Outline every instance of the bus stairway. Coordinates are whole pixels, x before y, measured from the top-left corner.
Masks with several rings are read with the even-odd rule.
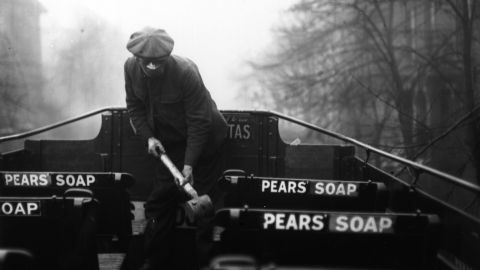
[[[94,237],[95,243],[95,257],[97,252],[123,252],[127,249],[132,232],[131,222],[133,218],[132,212],[132,206],[127,188],[134,184],[134,179],[130,174],[122,173],[116,173],[90,172],[86,173],[74,172],[40,172],[0,171],[0,198],[2,202],[0,214],[2,221],[0,227],[0,247],[11,247],[24,248],[31,251],[42,267],[50,261],[54,261],[55,253],[46,252],[49,248],[53,249],[67,245],[75,247],[76,243],[72,237],[80,231],[87,218],[95,223],[85,233],[84,238]],[[70,207],[69,202],[71,196],[83,198],[89,197],[89,203],[95,202],[95,211],[90,210],[89,214],[78,215],[77,206],[82,208],[82,202],[76,199],[72,201],[75,207]],[[50,235],[59,230],[64,231],[69,231],[69,237],[58,237]],[[77,218],[69,223],[61,222],[64,218],[75,214]],[[69,239],[69,243],[61,242]],[[80,240],[79,245],[85,245]],[[49,243],[46,249],[44,243]]]
[[[293,209],[352,210],[385,211],[388,196],[385,184],[379,182],[367,181],[350,181],[328,180],[283,178],[265,177],[256,177],[252,175],[248,175],[244,172],[240,170],[226,170],[219,181],[219,186],[226,192],[225,205],[235,207],[242,207],[246,204],[248,207],[265,208],[283,208],[288,207]]]
[[[435,257],[436,239],[439,223],[438,215],[419,213],[391,213],[386,210],[387,195],[384,184],[371,181],[346,181],[260,177],[248,175],[241,171],[229,170],[224,175],[219,183],[226,192],[225,207],[216,212],[214,222],[214,237],[217,255],[234,254],[244,254],[252,256],[261,264],[272,262],[278,265],[294,265],[308,267],[316,266],[319,270],[323,267],[380,268],[423,269],[431,264]]]

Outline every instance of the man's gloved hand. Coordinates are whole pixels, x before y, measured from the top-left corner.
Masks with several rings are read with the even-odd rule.
[[[161,154],[161,153],[165,153],[165,150],[163,146],[159,140],[153,137],[150,137],[148,140],[148,153],[151,154],[157,158],[159,158]]]
[[[183,168],[182,173],[185,178],[186,182],[190,183],[193,187],[194,181],[193,174],[193,170],[192,166],[188,165],[185,164]]]

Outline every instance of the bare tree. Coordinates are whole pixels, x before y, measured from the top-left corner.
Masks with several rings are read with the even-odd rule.
[[[460,36],[471,35],[463,42],[474,42],[472,34],[475,8],[474,1],[450,1],[444,3],[440,1],[320,0],[301,0],[289,10],[291,21],[276,30],[278,49],[261,61],[250,63],[255,78],[265,92],[265,98],[277,103],[278,109],[301,116],[307,120],[343,132],[370,143],[400,153],[412,159],[422,146],[426,145],[460,116],[460,106],[455,105],[455,98],[465,96],[462,90],[467,89],[470,101],[474,102],[472,63],[464,62],[465,68],[460,65],[455,51],[472,50],[464,44],[463,50],[459,50],[454,41]],[[469,78],[470,86],[459,87],[452,74],[458,71]],[[459,34],[454,22],[462,17],[465,11],[454,6],[467,7],[470,20],[462,20],[463,32]],[[444,116],[444,121],[436,120],[446,108],[453,113]],[[475,105],[469,104],[466,110],[472,110]],[[473,60],[472,53],[463,56]],[[422,159],[426,162],[429,157],[424,155]],[[438,88],[446,89],[442,95]],[[428,83],[435,80],[435,84]]]
[[[284,103],[290,101],[296,108],[300,104],[303,109],[302,116],[317,115],[317,119],[308,119],[328,127],[339,123],[337,119],[344,119],[343,125],[334,127],[365,139],[372,143],[380,146],[385,128],[396,125],[392,113],[387,108],[395,109],[403,139],[399,141],[389,141],[395,144],[413,145],[414,124],[419,121],[413,117],[412,99],[418,82],[423,70],[411,74],[407,73],[416,64],[405,56],[405,45],[399,47],[399,42],[405,43],[405,17],[396,15],[394,7],[397,3],[371,0],[367,1],[339,1],[317,0],[315,1],[302,1],[290,9],[295,21],[292,25],[278,29],[281,45],[277,54],[271,56],[266,64],[252,64],[256,71],[265,71],[258,74],[262,77],[261,83],[270,89],[275,88],[275,92],[280,106],[289,108],[294,107]],[[390,131],[394,138],[398,131]],[[421,121],[418,126],[427,127]],[[284,97],[279,90],[285,90]]]
[[[454,52],[459,54],[458,61],[458,67],[462,75],[463,84],[461,98],[464,109],[462,113],[469,113],[474,112],[471,119],[468,123],[466,137],[465,141],[471,155],[471,159],[477,172],[476,176],[478,184],[480,181],[480,124],[479,126],[480,113],[478,113],[479,99],[479,91],[476,91],[475,82],[475,77],[479,75],[478,68],[480,65],[480,61],[478,53],[474,53],[474,49],[479,50],[480,48],[478,32],[475,32],[475,27],[480,17],[478,9],[478,1],[466,0],[457,1],[447,0],[446,1],[459,27],[459,44],[458,49]]]

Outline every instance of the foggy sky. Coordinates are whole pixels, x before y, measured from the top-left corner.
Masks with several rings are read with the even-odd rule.
[[[133,1],[97,0],[39,0],[45,8],[41,21],[42,37],[42,57],[45,65],[46,89],[45,98],[54,97],[60,99],[66,98],[70,101],[62,106],[73,109],[72,113],[80,113],[100,106],[117,105],[125,106],[124,96],[123,63],[129,54],[125,48],[129,35],[133,32],[148,25],[166,29],[175,41],[174,54],[186,56],[195,61],[199,67],[205,83],[221,109],[246,109],[249,105],[239,102],[238,96],[241,91],[240,77],[244,71],[243,63],[247,60],[252,60],[266,50],[271,42],[271,29],[281,21],[282,12],[292,4],[294,0],[176,0],[166,1],[144,0]],[[82,97],[89,91],[84,89],[90,86],[95,88],[88,97]],[[63,72],[72,72],[67,76],[59,76]],[[65,60],[66,56],[72,58],[71,62]],[[67,52],[72,47],[73,52]],[[85,62],[82,66],[80,61]]]

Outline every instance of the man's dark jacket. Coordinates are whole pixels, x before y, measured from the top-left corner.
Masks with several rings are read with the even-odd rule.
[[[142,70],[138,61],[134,56],[127,59],[124,66],[127,109],[136,132],[146,141],[150,137],[157,137],[167,149],[169,145],[186,145],[184,164],[195,166],[200,155],[214,153],[217,148],[223,141],[226,135],[227,129],[226,121],[220,113],[205,86],[196,65],[191,60],[172,54],[167,61],[164,73],[159,77],[148,77]]]

